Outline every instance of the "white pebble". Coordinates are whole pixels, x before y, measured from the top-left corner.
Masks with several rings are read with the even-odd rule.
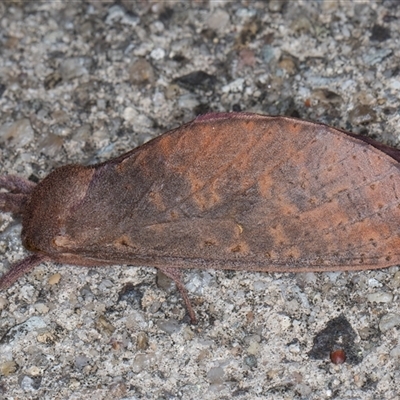
[[[31,142],[34,138],[34,133],[30,123],[29,119],[24,118],[17,121],[13,123],[6,123],[0,127],[0,142],[4,143],[6,142],[12,146],[24,147]]]
[[[224,10],[222,9],[217,9],[212,11],[211,11],[208,17],[207,24],[210,29],[215,30],[221,32],[226,28],[229,22],[230,18],[229,14]]]
[[[390,352],[390,357],[395,358],[400,358],[400,346],[397,346],[393,348]]]
[[[165,50],[161,48],[157,48],[153,50],[152,50],[150,54],[151,58],[155,60],[162,60],[165,56]]]
[[[372,278],[368,280],[368,285],[373,288],[382,287],[382,285],[379,281],[374,278]]]
[[[382,292],[378,292],[372,293],[367,296],[367,300],[370,302],[381,303],[390,303],[393,299],[393,295],[390,293],[384,292],[380,291]]]
[[[223,93],[236,92],[243,92],[244,84],[244,78],[239,78],[222,87],[222,91]]]
[[[169,334],[172,334],[180,330],[181,328],[179,321],[171,319],[169,320],[163,320],[157,321],[157,324],[158,328],[165,332]]]
[[[400,326],[400,315],[392,313],[391,313],[384,315],[381,319],[379,323],[379,327],[381,331],[381,332],[385,332],[396,326]]]
[[[135,121],[138,117],[139,114],[137,110],[132,107],[126,107],[123,112],[123,117],[126,121],[131,122],[135,122]]]
[[[132,372],[137,373],[147,369],[156,363],[156,357],[155,353],[151,352],[150,353],[144,354],[140,354],[136,355],[131,367]]]

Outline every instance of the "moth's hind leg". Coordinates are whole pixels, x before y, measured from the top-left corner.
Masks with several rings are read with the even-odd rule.
[[[10,212],[16,215],[18,215],[22,213],[26,201],[28,197],[36,185],[36,184],[21,177],[10,175],[6,176],[0,176],[0,189],[5,189],[9,192],[0,192],[0,211],[6,212]]]
[[[181,273],[178,269],[174,268],[166,267],[157,267],[158,269],[175,282],[176,286],[180,293],[183,299],[188,313],[192,324],[197,324],[197,321],[194,310],[192,306],[191,302],[186,289],[182,281]]]

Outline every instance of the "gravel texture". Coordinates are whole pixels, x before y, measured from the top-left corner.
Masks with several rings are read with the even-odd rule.
[[[208,111],[242,111],[289,115],[317,121],[370,136],[391,145],[399,145],[400,43],[400,7],[398,1],[225,1],[159,2],[122,0],[118,2],[94,1],[4,1],[0,3],[0,173],[20,175],[38,181],[56,167],[69,163],[95,163],[114,157]],[[0,398],[9,399],[399,399],[400,375],[400,272],[397,266],[382,270],[353,273],[277,274],[189,270],[184,277],[200,323],[196,326],[188,325],[180,296],[170,282],[150,268],[115,267],[91,269],[45,263],[0,295]],[[9,214],[0,214],[0,274],[26,254],[20,243],[20,225]],[[343,364],[331,362],[330,353],[345,348],[347,357]]]

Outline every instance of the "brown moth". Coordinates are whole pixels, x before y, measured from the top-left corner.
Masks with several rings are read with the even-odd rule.
[[[400,151],[369,139],[323,125],[287,117],[272,117],[247,113],[206,114],[115,159],[92,166],[70,165],[58,168],[37,185],[16,176],[0,177],[0,187],[9,191],[0,193],[0,210],[22,215],[22,242],[32,255],[13,266],[0,280],[0,288],[5,289],[36,265],[46,260],[85,266],[100,266],[116,264],[145,265],[158,268],[174,280],[183,296],[192,321],[196,319],[180,277],[179,269],[202,268],[278,272],[357,270],[387,267],[400,263]]]

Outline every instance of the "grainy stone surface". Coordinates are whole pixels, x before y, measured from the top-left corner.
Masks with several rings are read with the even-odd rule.
[[[391,145],[399,145],[400,45],[400,7],[397,0],[355,2],[347,1],[217,1],[168,2],[130,1],[42,2],[14,1],[0,2],[0,173],[18,174],[37,181],[56,167],[69,163],[95,163],[116,156],[207,111],[242,111],[299,116],[368,135]],[[156,285],[155,271],[145,268],[116,267],[91,269],[45,263],[0,295],[0,399],[199,399],[397,399],[400,385],[399,338],[399,269],[395,266],[386,270],[351,273],[270,274],[214,271],[189,271],[186,279],[200,323],[196,326],[186,325],[182,301],[176,291],[167,292]],[[343,315],[356,334],[359,364],[331,364],[328,348],[326,359],[318,360],[308,357],[315,337],[331,320]],[[9,215],[0,213],[0,274],[25,254],[19,239],[20,227]]]

